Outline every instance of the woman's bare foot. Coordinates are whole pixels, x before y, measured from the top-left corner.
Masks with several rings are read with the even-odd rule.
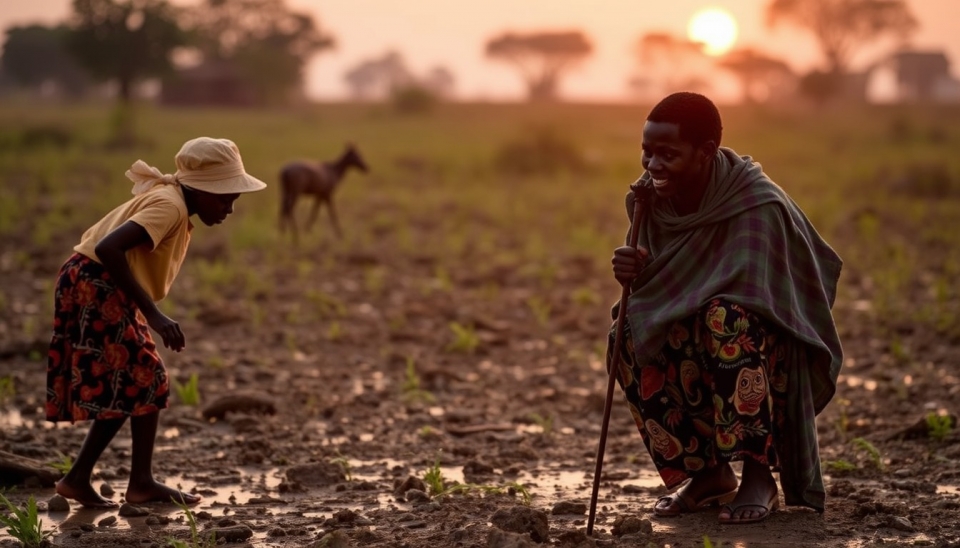
[[[99,495],[89,482],[85,482],[77,484],[73,484],[66,479],[62,479],[56,485],[56,492],[65,498],[76,501],[85,507],[92,508],[115,508],[120,505],[116,502],[106,499]]]
[[[142,484],[130,484],[125,495],[125,500],[129,503],[168,502],[175,501],[182,504],[190,505],[198,503],[203,498],[198,495],[189,494],[173,488],[164,485],[152,480],[148,483]]]
[[[715,467],[704,470],[695,476],[684,486],[673,494],[659,499],[654,509],[655,514],[662,516],[672,516],[687,512],[695,511],[707,503],[716,501],[725,502],[731,498],[738,485],[737,477],[728,462]],[[721,497],[727,500],[720,501]]]
[[[719,517],[720,523],[732,524],[741,523],[754,523],[766,519],[778,506],[778,488],[768,466],[757,462],[751,459],[745,459],[741,484],[733,501],[722,508]]]

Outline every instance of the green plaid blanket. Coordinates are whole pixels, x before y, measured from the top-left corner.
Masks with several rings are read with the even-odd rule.
[[[794,201],[763,173],[760,164],[727,148],[720,148],[714,161],[714,174],[697,213],[679,217],[669,202],[652,196],[640,225],[639,244],[651,250],[651,260],[633,284],[626,308],[637,356],[640,361],[656,356],[666,339],[667,331],[674,322],[691,315],[712,298],[722,297],[747,308],[779,326],[788,336],[787,367],[790,375],[787,429],[783,436],[781,480],[787,504],[805,505],[823,511],[825,497],[818,452],[815,417],[834,395],[843,352],[831,312],[842,263],[840,258],[821,237]],[[627,216],[632,216],[634,196],[632,189],[627,196]],[[644,174],[636,185],[649,185],[649,174]]]

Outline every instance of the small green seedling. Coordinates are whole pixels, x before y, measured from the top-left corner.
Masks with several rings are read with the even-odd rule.
[[[548,437],[552,434],[553,428],[553,417],[550,415],[542,416],[538,413],[531,413],[529,416],[533,422],[541,428],[543,436]]]
[[[857,448],[867,453],[874,466],[878,469],[883,469],[883,463],[879,450],[871,443],[863,438],[859,437],[854,439],[850,442]]]
[[[330,463],[338,465],[343,473],[347,481],[352,481],[352,469],[348,458],[341,454],[338,449],[337,456],[329,459]]]
[[[198,406],[200,399],[198,385],[198,374],[193,372],[186,384],[182,384],[174,380],[174,386],[179,400],[183,405],[192,406]]]
[[[933,412],[929,412],[925,418],[929,437],[934,440],[939,442],[944,440],[948,436],[952,430],[954,420],[948,415],[943,415]]]
[[[440,458],[437,456],[433,465],[425,471],[423,478],[424,483],[428,486],[429,492],[434,495],[442,495],[445,491],[445,482],[442,471],[440,467]]]
[[[480,344],[480,340],[473,327],[468,325],[462,325],[456,322],[451,322],[449,326],[454,335],[454,339],[446,348],[447,350],[467,353],[472,354]]]
[[[72,457],[56,450],[58,460],[47,463],[47,465],[57,470],[63,474],[67,473],[72,469],[73,465]]]
[[[17,507],[0,492],[0,502],[5,508],[7,512],[0,512],[0,523],[7,528],[7,534],[20,541],[25,548],[38,548],[44,544],[46,540],[54,535],[52,531],[43,531],[42,522],[38,515],[36,500],[31,495],[24,508]]]
[[[171,497],[171,501],[180,508],[184,512],[190,528],[190,538],[189,542],[177,539],[168,539],[169,548],[214,548],[218,545],[215,532],[211,531],[207,536],[201,536],[194,514],[187,505]]]
[[[828,468],[834,471],[841,472],[847,472],[851,471],[856,470],[857,466],[851,462],[841,459],[836,460],[828,461],[824,462]]]
[[[428,391],[422,389],[420,379],[416,371],[414,358],[407,356],[406,364],[405,377],[402,386],[402,396],[405,401],[431,403],[435,400],[434,396]]]
[[[7,375],[9,376],[0,377],[0,404],[4,404],[16,395],[16,391],[13,375]]]

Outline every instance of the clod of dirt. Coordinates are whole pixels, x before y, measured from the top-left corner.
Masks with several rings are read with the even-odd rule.
[[[290,482],[306,486],[327,486],[336,484],[347,480],[342,469],[338,464],[332,463],[310,463],[308,464],[296,465],[287,469],[286,474],[286,478]]]
[[[245,525],[238,525],[229,527],[212,529],[217,540],[223,539],[227,542],[238,542],[247,540],[253,536],[253,531]]]
[[[497,510],[491,518],[491,523],[498,528],[505,531],[519,533],[528,533],[531,539],[539,543],[547,542],[549,538],[548,518],[544,512],[523,506],[514,506],[514,507]]]
[[[354,545],[346,534],[340,531],[335,531],[326,534],[317,541],[309,545],[309,548],[353,548]]]
[[[618,516],[615,520],[613,524],[612,532],[614,536],[621,536],[639,533],[646,534],[652,534],[653,530],[652,523],[647,519],[638,518],[633,516]]]
[[[489,534],[487,540],[487,548],[532,548],[538,546],[537,544],[524,535],[497,530],[492,530]]]
[[[427,492],[427,488],[424,482],[420,478],[413,476],[408,476],[403,482],[396,485],[393,492],[394,496],[399,499],[404,499],[407,492],[413,489],[423,492]]]
[[[429,495],[424,491],[417,489],[409,489],[406,494],[406,500],[411,503],[422,502],[428,502],[431,500]]]
[[[551,513],[554,515],[582,515],[586,512],[587,508],[586,504],[577,502],[565,501],[560,501],[554,505]]]
[[[219,398],[205,407],[202,411],[203,417],[208,420],[212,419],[223,420],[227,413],[233,412],[271,414],[276,414],[276,406],[273,400],[269,396],[258,394],[230,394]]]
[[[120,507],[118,512],[120,516],[125,517],[136,517],[145,516],[149,515],[149,511],[145,509],[140,507],[134,506],[128,503],[123,503]]]

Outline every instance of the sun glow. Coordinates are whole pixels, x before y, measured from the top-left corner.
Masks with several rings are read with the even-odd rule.
[[[705,53],[712,56],[719,56],[729,51],[736,41],[738,33],[737,22],[729,12],[720,8],[704,8],[695,13],[688,23],[687,31],[688,37],[691,41],[703,43]]]

